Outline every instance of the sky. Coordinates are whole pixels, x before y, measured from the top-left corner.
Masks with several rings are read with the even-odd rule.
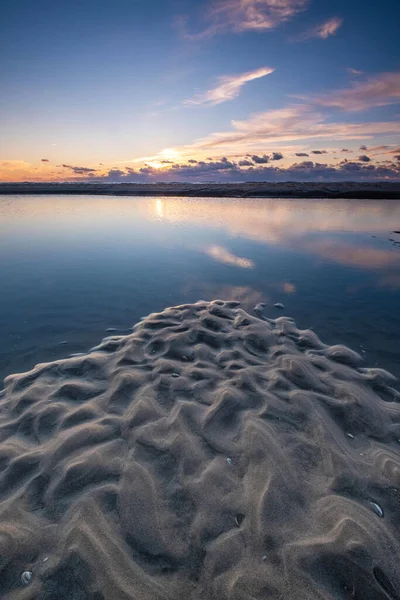
[[[3,0],[0,27],[0,181],[62,181],[137,182],[185,181],[194,182],[400,180],[400,46],[398,42],[399,1],[369,2],[362,0],[98,0],[37,0]]]

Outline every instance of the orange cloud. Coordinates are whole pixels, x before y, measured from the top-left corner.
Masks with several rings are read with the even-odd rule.
[[[29,162],[22,160],[4,160],[0,161],[0,182],[6,182],[29,181],[35,182],[46,181],[50,182],[55,181],[75,181],[86,177],[95,173],[99,175],[106,172],[105,170],[101,171],[88,167],[73,167],[69,165],[59,165],[55,166],[51,165],[50,161],[46,159],[41,159],[37,166]]]
[[[20,181],[24,179],[31,179],[35,177],[37,178],[37,173],[38,169],[30,163],[23,160],[2,160],[0,163],[0,181]]]

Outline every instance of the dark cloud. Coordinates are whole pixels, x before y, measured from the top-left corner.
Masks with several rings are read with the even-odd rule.
[[[91,181],[129,182],[146,183],[169,182],[194,182],[198,183],[213,182],[221,183],[253,181],[351,181],[363,181],[389,179],[400,181],[400,168],[399,164],[379,165],[367,164],[363,162],[343,160],[339,165],[314,162],[310,160],[294,164],[287,168],[280,168],[272,164],[257,164],[244,160],[235,162],[225,157],[219,160],[191,162],[171,165],[168,169],[155,169],[149,165],[137,170],[130,167],[123,169],[111,169],[107,175],[88,175],[87,179]],[[250,164],[241,165],[242,161]]]
[[[41,162],[48,163],[50,162],[49,159],[45,159],[43,158],[42,157]]]
[[[139,169],[139,173],[140,173],[143,175],[150,175],[154,174],[157,170],[150,166],[146,166],[144,167]],[[131,173],[132,175],[132,172]]]
[[[110,169],[108,173],[108,177],[113,180],[125,177],[131,170],[128,171],[128,173],[119,169]]]
[[[394,158],[395,160],[400,161],[400,155],[395,155]]]
[[[313,154],[318,155],[327,154],[327,151],[325,150],[314,150],[310,152]]]
[[[341,151],[341,152],[346,153],[350,153],[353,151],[346,148],[343,148]]]
[[[358,157],[358,159],[359,161],[367,163],[371,161],[370,157],[369,157],[366,155],[362,155]]]
[[[246,159],[244,160],[239,161],[239,166],[252,166],[253,164],[253,163]]]
[[[72,170],[75,174],[81,175],[86,174],[90,174],[98,171],[97,169],[85,167],[73,166],[65,164],[62,164],[62,167],[68,169]]]
[[[263,156],[252,155],[251,157],[254,163],[259,164],[266,164],[270,162],[271,161],[278,161],[283,159],[283,154],[279,152],[273,152],[271,156],[267,156],[265,153]]]
[[[196,160],[194,159],[190,159],[189,158],[188,163],[195,164],[199,161]]]
[[[314,165],[313,161],[304,161],[300,163],[296,163],[291,166],[290,169],[295,170],[313,169]]]
[[[254,163],[259,164],[265,164],[269,162],[269,157],[265,154],[262,156],[252,155],[251,157]]]
[[[300,152],[295,154],[297,155],[295,156],[300,157],[309,157],[309,154],[302,152]]]
[[[359,149],[363,151],[367,151],[368,149],[366,145],[361,145]]]

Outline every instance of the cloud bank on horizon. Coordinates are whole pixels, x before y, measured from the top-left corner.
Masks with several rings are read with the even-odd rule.
[[[156,0],[151,4],[140,1],[133,6],[128,0],[100,0],[95,14],[76,0],[72,0],[67,16],[49,0],[43,0],[43,11],[40,16],[28,0],[21,0],[19,8],[7,4],[0,25],[0,35],[4,69],[1,75],[0,114],[0,181],[223,181],[400,180],[400,80],[397,26],[400,10],[397,0],[387,0],[384,7],[374,3],[336,1],[333,13],[315,0],[190,0],[180,4],[172,0]],[[59,36],[54,25],[62,16],[64,24],[63,37]]]

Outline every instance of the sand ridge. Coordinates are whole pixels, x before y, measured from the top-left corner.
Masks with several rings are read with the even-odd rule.
[[[6,600],[180,600],[262,600],[326,600],[354,598],[358,600],[400,600],[400,396],[394,378],[384,370],[363,368],[361,356],[344,346],[326,347],[311,330],[299,330],[291,318],[265,319],[245,313],[236,302],[215,301],[169,308],[144,318],[129,335],[109,337],[87,354],[36,366],[31,372],[8,377],[0,397],[0,594]],[[20,581],[24,570],[34,574],[27,586]]]

